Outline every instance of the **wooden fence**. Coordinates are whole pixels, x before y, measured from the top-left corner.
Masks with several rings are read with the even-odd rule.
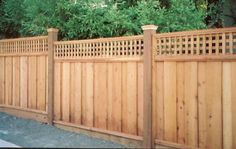
[[[143,65],[140,57],[143,52],[143,36],[132,36],[134,37],[122,38],[99,39],[84,41],[77,41],[55,42],[55,51],[54,55],[55,59],[55,84],[54,103],[55,123],[60,123],[67,122],[80,125],[114,131],[132,134],[142,136],[142,119],[143,90],[142,85],[143,79],[142,75],[143,69]]]
[[[102,136],[107,135],[107,139],[114,137],[120,142],[127,143],[133,140],[148,147],[158,144],[180,148],[194,148],[225,149],[236,148],[236,112],[234,106],[236,106],[236,55],[236,28],[217,29],[183,32],[155,34],[155,26],[143,26],[144,35],[124,37],[95,39],[91,40],[63,41],[57,41],[57,30],[48,30],[49,36],[6,40],[0,40],[0,110],[19,116],[23,116],[50,123],[65,129],[93,132],[92,136]]]
[[[153,94],[153,106],[154,134],[156,141],[160,143],[164,140],[165,141],[186,145],[192,148],[210,148],[214,149],[227,148],[236,148],[236,117],[234,105],[236,106],[236,77],[236,61],[234,53],[236,50],[236,32],[235,28],[219,29],[174,33],[160,34],[154,35],[154,49],[155,51],[153,73],[154,73]]]
[[[14,114],[18,114],[17,110],[21,110],[32,111],[40,115],[38,119],[42,121],[46,121],[47,113],[47,76],[47,53],[48,49],[47,36],[43,36],[41,37],[25,38],[9,40],[0,40],[0,104],[7,108],[11,109]]]

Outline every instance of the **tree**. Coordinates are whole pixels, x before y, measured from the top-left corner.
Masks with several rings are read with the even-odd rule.
[[[21,8],[24,13],[24,19],[22,19],[21,23],[21,27],[19,30],[21,34],[21,35],[26,36],[31,35],[35,35],[46,34],[47,32],[46,28],[56,27],[57,21],[55,17],[55,13],[56,5],[57,1],[53,0],[24,0],[22,4],[22,8]]]
[[[205,21],[204,23],[205,16],[205,12],[201,9],[197,9],[194,2],[191,0],[171,0],[171,5],[167,12],[166,11],[165,17],[166,17],[164,21],[163,22],[163,27],[161,31],[164,32],[171,32],[176,31],[189,30],[206,28]]]
[[[0,10],[1,10],[0,13],[2,13],[0,21],[0,29],[4,37],[7,38],[17,37],[20,36],[19,29],[20,31],[21,25],[21,19],[22,21],[24,16],[21,6],[23,5],[21,5],[23,1],[21,0],[3,0],[1,1]]]
[[[85,0],[81,1],[75,0],[18,0],[17,4],[14,0],[3,0],[2,11],[3,15],[0,21],[1,29],[2,33],[7,37],[28,36],[42,35],[47,33],[46,29],[52,27],[60,29],[59,37],[63,39],[81,39],[106,37],[142,34],[141,26],[147,24],[154,24],[159,26],[159,32],[167,32],[187,30],[205,28],[204,19],[204,11],[197,8],[192,0],[134,0],[130,1],[120,0]]]

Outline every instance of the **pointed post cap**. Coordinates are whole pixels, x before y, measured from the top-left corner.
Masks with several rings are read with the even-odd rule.
[[[146,25],[142,26],[142,29],[143,31],[148,30],[157,30],[158,26],[152,25]]]
[[[55,28],[50,28],[46,30],[48,31],[46,32],[56,32],[56,34],[59,30]]]

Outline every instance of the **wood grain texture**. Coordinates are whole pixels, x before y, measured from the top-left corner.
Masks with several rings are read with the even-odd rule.
[[[207,121],[208,118],[207,113],[207,109],[206,92],[206,86],[207,82],[206,77],[207,73],[206,72],[207,66],[206,66],[207,64],[203,62],[199,62],[201,63],[198,63],[198,96],[199,100],[198,104],[199,122],[198,121],[199,127],[199,147],[205,149],[207,148],[207,128],[208,130],[207,124],[208,126]]]
[[[26,108],[29,106],[27,104],[28,100],[28,58],[26,57],[21,57],[20,60],[20,95],[21,107]]]
[[[128,127],[127,124],[128,126],[127,122],[128,124],[127,120],[128,122],[127,113],[127,99],[128,101],[127,96],[127,63],[122,63],[122,132],[127,133],[128,133],[128,129],[127,129]]]
[[[93,120],[94,116],[93,112],[94,114],[93,106],[94,108],[94,87],[93,89],[94,81],[94,67],[93,63],[85,63],[81,66],[83,67],[82,70],[82,119],[83,125],[91,127],[95,126],[94,125]]]
[[[107,84],[108,82],[107,87],[107,104],[108,116],[107,114],[108,118],[108,128],[106,129],[111,130],[115,129],[113,127],[112,120],[113,122],[113,108],[114,108],[112,104],[113,102],[113,64],[109,64],[108,62],[107,66],[107,70],[108,68],[107,73],[108,73],[107,76]]]
[[[128,118],[127,124],[127,128],[129,133],[135,135],[137,134],[137,64],[134,62],[131,62],[127,63],[127,106],[127,120]]]
[[[177,63],[177,129],[177,142],[180,144],[185,144],[186,142],[186,133],[185,116],[186,109],[185,104],[185,70],[185,63],[181,62],[179,63]]]
[[[37,84],[36,80],[37,76],[37,61],[36,56],[31,56],[33,57],[29,57],[28,76],[28,80],[29,78],[28,83],[29,86],[28,91],[28,102],[29,108],[34,109],[38,108],[37,107]]]
[[[54,112],[53,108],[54,94],[54,56],[55,58],[54,52],[57,50],[54,50],[54,46],[55,46],[54,42],[58,40],[58,32],[59,30],[52,28],[51,28],[47,30],[48,34],[48,40],[47,38],[48,46],[47,44],[48,50],[48,54],[46,58],[47,59],[46,62],[46,110],[48,113],[48,121],[51,126],[53,123]]]
[[[152,76],[153,74],[152,78],[153,76],[152,81],[152,130],[153,130],[152,134],[152,138],[156,139],[157,137],[157,63],[155,62],[153,63]]]
[[[61,75],[62,77],[61,67],[61,63],[56,63],[55,62],[54,67],[55,71],[54,69],[55,74],[54,79],[55,79],[54,82],[55,86],[54,87],[54,119],[57,120],[61,120],[61,93],[62,85],[61,87],[62,83],[61,85],[62,80]]]
[[[82,113],[82,87],[81,89],[82,81],[82,72],[81,74],[82,70],[82,64],[80,63],[75,63],[74,70],[75,68],[74,73],[74,77],[75,75],[74,82],[74,92],[75,90],[74,99],[74,109],[75,107],[74,111],[75,123],[77,124],[81,124],[82,117],[81,119]]]
[[[50,113],[49,115],[48,113],[48,117],[50,124],[51,122],[52,111],[49,112],[50,109],[48,109],[49,107],[52,108],[52,106],[47,104],[50,104],[47,102],[49,102],[48,98],[49,98],[49,77],[47,76],[49,76],[48,72],[49,72],[48,68],[49,70],[48,64],[49,66],[48,61],[48,56],[45,57],[46,61],[46,67],[45,65],[46,69],[45,68],[46,72],[46,104],[45,102],[46,107],[46,111]],[[50,96],[50,98],[52,98],[51,95]],[[51,80],[50,83],[52,83]],[[50,87],[53,88],[53,86]],[[51,94],[53,92],[50,93]]]
[[[185,90],[184,95],[186,107],[185,110],[185,118],[186,140],[186,144],[190,146],[197,147],[198,145],[198,123],[197,125],[198,120],[197,105],[198,101],[197,92],[197,62],[187,62],[189,63],[185,63]]]
[[[121,108],[122,100],[122,94],[121,90],[122,80],[121,81],[122,75],[122,64],[120,63],[109,63],[108,66],[108,97],[107,95],[108,99],[108,128],[109,130],[121,132],[121,125],[122,127],[121,121],[121,117],[122,113]]]
[[[76,92],[75,87],[75,78],[78,76],[75,76],[75,63],[70,63],[70,77],[69,75],[70,80],[69,83],[70,81],[69,92],[70,97],[69,104],[69,120],[71,123],[75,123],[75,96]]]
[[[63,63],[62,66],[62,120],[66,122],[70,122],[70,63]]]
[[[137,110],[138,114],[138,135],[141,136],[143,135],[143,101],[144,103],[143,99],[144,101],[143,96],[144,96],[143,93],[144,95],[143,90],[143,63],[138,63],[137,66],[137,70],[138,68],[137,73],[138,73],[137,84],[138,89],[137,90],[138,98],[137,102],[138,106],[138,112]]]
[[[165,122],[164,113],[164,63],[162,62],[158,62],[156,65],[156,72],[157,70],[156,77],[156,89],[157,87],[156,93],[156,97],[155,102],[156,100],[156,106],[155,108],[157,113],[156,124],[156,135],[157,139],[163,140],[164,138],[164,120]]]
[[[231,98],[232,102],[231,108],[232,110],[232,140],[233,138],[232,143],[232,148],[236,148],[236,107],[235,109],[236,103],[236,91],[235,93],[236,87],[236,78],[233,76],[236,76],[236,62],[232,62],[234,63],[231,63],[231,73],[232,81],[231,90],[232,96],[231,94],[232,100]]]
[[[222,131],[222,104],[222,98],[221,100],[222,93],[222,89],[221,85],[222,79],[221,81],[222,75],[222,67],[221,62],[209,62],[208,64],[207,62],[206,74],[206,78],[207,82],[206,87],[206,103],[207,109],[206,113],[207,115],[207,146],[205,147],[210,148],[218,149],[222,148]]]
[[[5,100],[7,105],[12,105],[12,84],[13,86],[12,81],[12,67],[13,69],[12,57],[6,57],[5,66]]]
[[[12,92],[13,99],[13,105],[19,107],[20,105],[20,57],[13,57],[13,89],[12,87],[13,93]]]
[[[5,58],[4,57],[0,57],[0,69],[1,67],[0,76],[0,104],[5,104],[5,95],[4,97],[5,93]]]
[[[46,78],[47,80],[46,75],[46,62],[47,64],[46,59],[46,57],[44,56],[40,56],[38,57],[37,58],[37,109],[40,110],[46,111]]]
[[[232,126],[232,113],[233,115],[232,106],[232,91],[231,86],[232,88],[232,82],[231,63],[229,62],[223,62],[223,71],[222,82],[223,88],[222,86],[223,92],[223,97],[222,101],[223,107],[222,105],[223,111],[223,148],[226,149],[231,149],[233,144],[233,138],[232,133],[233,135]]]
[[[177,131],[176,112],[176,63],[174,62],[164,62],[164,139],[168,141],[171,141],[176,142],[177,138]]]
[[[94,112],[95,116],[94,114],[95,127],[103,129],[107,129],[107,102],[107,64],[105,63],[97,63],[99,64],[94,64]]]

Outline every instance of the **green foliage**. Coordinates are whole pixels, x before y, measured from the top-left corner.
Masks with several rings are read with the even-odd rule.
[[[23,13],[21,8],[22,0],[3,0],[0,6],[1,13],[0,20],[0,29],[2,33],[3,33],[6,38],[11,37],[15,37],[19,36],[19,31],[21,27],[21,20],[23,20]]]
[[[211,3],[208,5],[207,18],[207,23],[209,27],[222,27],[223,25],[222,26],[223,16],[224,18],[223,14],[224,0],[219,0],[219,1]]]
[[[197,9],[195,5],[192,0],[171,0],[171,6],[166,13],[161,32],[171,32],[176,31],[189,30],[206,28],[206,26],[204,22],[205,14],[205,12],[201,9]]]
[[[4,0],[4,5],[2,5],[3,14],[4,14],[0,22],[1,28],[9,28],[3,33],[13,34],[13,32],[21,35],[22,36],[30,36],[46,34],[46,29],[52,27],[60,29],[60,38],[65,40],[70,39],[81,39],[105,37],[129,35],[142,34],[141,26],[147,24],[154,24],[159,26],[159,32],[168,32],[186,30],[205,28],[204,19],[204,12],[196,8],[194,4],[191,0],[162,0],[161,2],[158,0],[134,0],[130,1],[120,0],[82,0],[84,1],[76,0],[17,0],[20,3],[15,3],[16,0]],[[168,5],[168,7],[164,7]]]
[[[24,13],[24,18],[21,23],[22,27],[20,29],[20,33],[25,36],[28,35],[35,35],[46,34],[46,28],[48,28],[52,27],[56,25],[56,20],[54,16],[55,13],[54,13],[56,2],[55,0],[24,0],[22,4],[22,10]]]

